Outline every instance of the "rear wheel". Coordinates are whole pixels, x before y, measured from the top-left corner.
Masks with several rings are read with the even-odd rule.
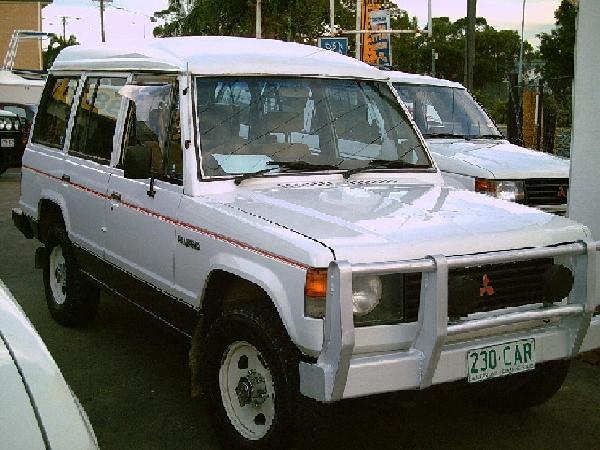
[[[52,317],[60,324],[71,327],[83,325],[92,321],[96,313],[99,300],[99,291],[97,287],[83,277],[78,267],[71,244],[64,229],[55,225],[49,229],[46,241],[46,248],[47,258],[44,270],[44,281],[47,304]]]
[[[215,424],[222,438],[230,448],[282,448],[289,444],[294,428],[294,411],[298,403],[298,351],[289,339],[276,313],[267,308],[238,307],[234,310],[225,312],[211,327],[207,336],[203,366],[203,379],[206,385],[209,404]]]
[[[475,387],[477,391],[477,401],[484,406],[500,411],[509,412],[523,411],[542,404],[548,400],[559,391],[566,378],[570,364],[570,360],[557,360],[546,362],[541,364],[532,371],[517,374],[481,383]]]

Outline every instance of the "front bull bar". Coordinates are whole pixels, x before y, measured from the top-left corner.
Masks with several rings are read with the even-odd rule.
[[[549,247],[503,251],[482,254],[448,257],[436,255],[414,260],[368,264],[351,264],[345,261],[332,261],[328,270],[328,285],[324,323],[323,347],[316,363],[300,362],[300,390],[303,395],[322,402],[333,402],[343,398],[355,343],[352,300],[352,275],[382,275],[396,273],[422,273],[420,301],[416,335],[408,352],[417,352],[419,363],[416,367],[416,387],[422,389],[431,386],[446,338],[455,335],[477,331],[491,327],[516,324],[533,320],[561,318],[568,331],[571,358],[577,354],[588,329],[595,308],[598,279],[596,275],[598,242],[579,242]],[[498,264],[551,257],[573,257],[574,286],[565,304],[539,307],[539,309],[516,312],[502,313],[489,317],[467,320],[448,326],[448,275],[450,269],[493,264]]]

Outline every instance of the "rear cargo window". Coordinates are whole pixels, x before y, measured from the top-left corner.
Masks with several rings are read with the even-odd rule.
[[[64,143],[67,126],[74,96],[76,91],[78,80],[77,78],[57,77],[49,76],[40,104],[32,138],[32,142],[41,144],[56,148],[62,149]]]

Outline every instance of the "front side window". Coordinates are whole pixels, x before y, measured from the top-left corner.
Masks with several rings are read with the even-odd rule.
[[[32,142],[42,144],[51,147],[62,149],[65,137],[72,104],[77,87],[78,79],[71,77],[58,77],[50,76],[47,81],[45,89],[41,99],[35,127],[32,138]]]
[[[152,172],[155,177],[162,180],[181,185],[183,181],[183,155],[181,142],[180,120],[177,81],[173,79],[153,79],[146,77],[126,85],[120,91],[123,96],[129,99],[122,148],[123,148],[118,167],[122,167],[125,153],[133,147],[142,146],[152,149]]]
[[[113,147],[113,140],[116,128],[116,124],[120,109],[122,97],[118,90],[125,84],[126,78],[88,77],[85,82],[81,95],[75,118],[69,153],[104,164],[109,164]]]
[[[501,134],[491,120],[473,98],[465,89],[443,86],[435,86],[394,83],[395,88],[413,116],[417,125],[425,137],[461,137],[475,138],[479,137],[494,138],[502,138]]]
[[[393,94],[386,83],[372,81],[293,78],[232,77],[228,78],[197,78],[197,112],[203,175],[208,177],[246,174],[271,169],[276,172],[291,168],[308,170],[315,169],[355,169],[368,166],[373,161],[400,162],[394,167],[413,168],[431,168],[431,162]]]

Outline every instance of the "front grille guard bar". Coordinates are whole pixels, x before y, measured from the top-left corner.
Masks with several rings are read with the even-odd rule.
[[[330,402],[342,399],[355,343],[355,337],[352,308],[352,275],[359,275],[422,272],[420,303],[416,336],[410,349],[420,355],[419,389],[431,385],[446,337],[503,325],[510,325],[533,320],[563,318],[562,324],[569,330],[571,357],[577,354],[588,329],[596,302],[597,283],[596,272],[598,242],[581,242],[550,247],[504,251],[472,255],[447,257],[436,255],[416,260],[369,264],[351,264],[345,261],[334,261],[329,264],[323,347],[316,364],[300,363],[300,390],[304,395],[323,402]],[[469,320],[448,326],[448,275],[450,269],[544,258],[573,257],[574,286],[566,305],[556,305],[533,310],[500,314],[495,316]]]

